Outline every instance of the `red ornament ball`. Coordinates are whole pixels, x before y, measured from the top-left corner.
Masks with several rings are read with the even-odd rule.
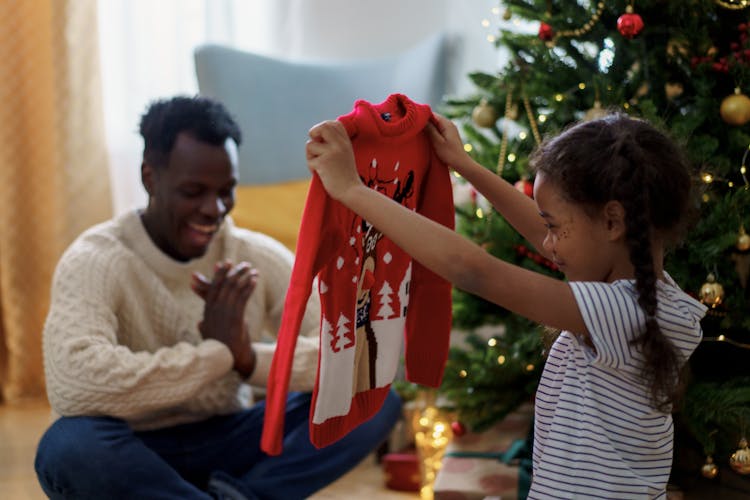
[[[538,36],[541,40],[546,41],[552,40],[554,36],[554,31],[552,27],[548,24],[541,21],[539,29]]]
[[[617,29],[625,38],[631,39],[640,33],[644,27],[644,22],[639,14],[632,12],[627,12],[620,16],[617,21]]]
[[[533,197],[533,183],[527,179],[521,179],[514,184],[515,188],[519,191],[525,194],[530,197]]]
[[[462,423],[458,421],[455,421],[451,423],[451,429],[454,435],[458,437],[463,436],[466,432],[466,427]]]

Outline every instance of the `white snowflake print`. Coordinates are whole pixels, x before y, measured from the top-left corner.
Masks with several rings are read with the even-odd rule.
[[[387,264],[389,264],[392,260],[392,255],[390,252],[386,252],[383,257],[383,261]]]
[[[336,264],[336,266],[338,270],[342,269],[342,268],[344,264],[344,258],[342,257],[338,257]]]

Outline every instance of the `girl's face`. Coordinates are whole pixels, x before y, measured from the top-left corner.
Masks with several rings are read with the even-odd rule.
[[[565,199],[559,187],[546,180],[544,174],[540,172],[536,177],[534,185],[534,195],[542,221],[548,230],[543,243],[543,248],[570,281],[600,281],[609,282],[627,276],[622,275],[629,261],[623,240],[616,223],[604,212],[593,217],[580,206]]]

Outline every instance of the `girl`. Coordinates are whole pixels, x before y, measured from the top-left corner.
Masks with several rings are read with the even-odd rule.
[[[692,205],[690,173],[677,145],[645,121],[614,115],[579,124],[542,144],[532,156],[531,165],[536,171],[533,200],[471,159],[465,152],[456,126],[441,116],[428,129],[436,154],[475,187],[537,250],[555,263],[568,279],[564,282],[503,262],[454,232],[403,207],[362,184],[356,172],[351,143],[341,123],[331,120],[312,127],[306,149],[308,167],[319,175],[328,193],[367,220],[420,262],[460,288],[562,332],[551,349],[537,393],[534,438],[534,474],[529,498],[664,498],[672,461],[673,425],[670,412],[680,370],[701,339],[700,321],[706,307],[680,290],[663,268],[664,249],[682,234]]]

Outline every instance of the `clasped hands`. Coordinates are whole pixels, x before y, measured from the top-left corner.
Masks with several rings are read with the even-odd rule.
[[[258,271],[247,262],[241,262],[235,265],[228,261],[216,263],[213,279],[209,279],[198,271],[192,274],[191,289],[204,300],[203,320],[199,322],[198,327],[203,337],[217,340],[225,344],[230,350],[234,358],[234,369],[244,377],[248,377],[253,373],[256,363],[256,354],[252,347],[248,330],[244,318],[244,313],[247,302],[253,292],[257,282]]]

